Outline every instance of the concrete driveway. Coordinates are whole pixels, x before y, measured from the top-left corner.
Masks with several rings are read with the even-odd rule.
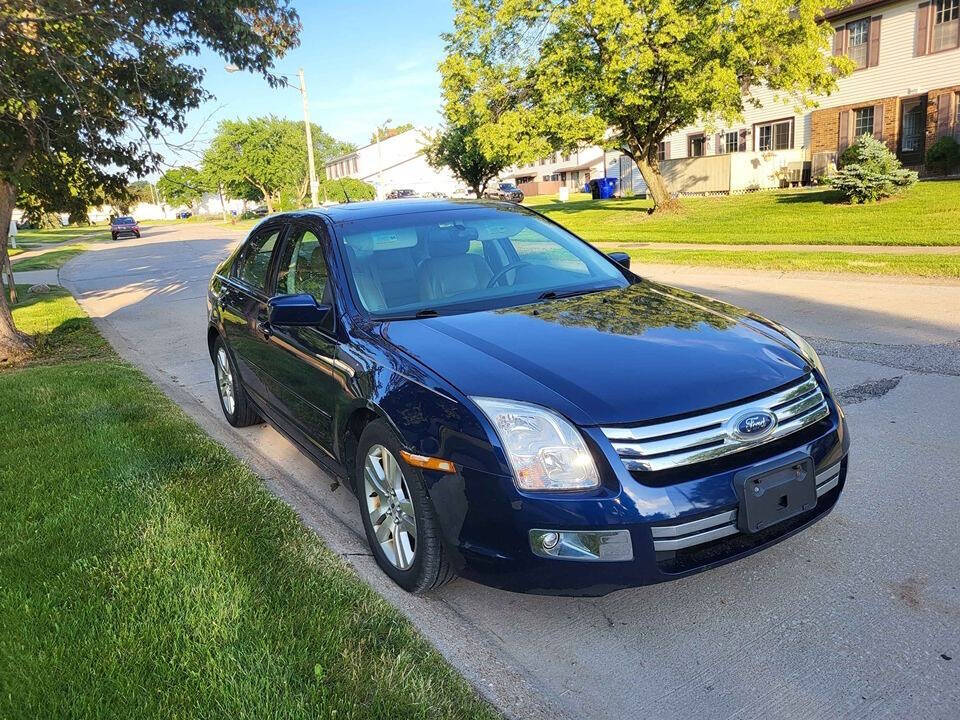
[[[769,550],[733,564],[669,584],[618,592],[596,600],[515,595],[458,580],[429,599],[411,598],[385,582],[367,552],[354,497],[325,476],[268,426],[231,430],[220,414],[205,344],[205,284],[216,264],[241,236],[216,227],[190,224],[147,229],[142,239],[101,244],[70,262],[60,275],[121,354],[136,363],[209,432],[243,458],[366,579],[404,611],[482,692],[512,716],[588,718],[960,718],[960,283],[647,267],[641,273],[731,301],[789,324],[818,345],[848,415],[853,442],[848,488],[833,514],[809,530]]]

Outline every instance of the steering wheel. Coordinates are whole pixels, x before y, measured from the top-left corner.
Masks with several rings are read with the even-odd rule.
[[[505,266],[495,273],[488,283],[486,287],[491,288],[509,272],[529,265],[530,263],[523,261],[513,263]]]

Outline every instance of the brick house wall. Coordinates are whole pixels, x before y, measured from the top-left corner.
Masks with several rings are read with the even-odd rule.
[[[941,107],[946,107],[948,114],[946,121],[946,134],[952,133],[956,138],[960,128],[956,127],[957,99],[956,95],[960,90],[960,85],[952,86],[929,91],[928,96],[926,119],[926,148],[930,147],[939,137],[939,116]],[[940,101],[940,95],[946,95],[948,99],[943,106]]]
[[[811,150],[813,154],[825,152],[837,153],[839,140],[840,113],[856,109],[878,105],[883,105],[882,134],[882,139],[890,150],[896,152],[898,140],[899,116],[899,100],[896,96],[816,110],[812,111]]]

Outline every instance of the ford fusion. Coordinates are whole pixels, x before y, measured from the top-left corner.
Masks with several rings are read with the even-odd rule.
[[[506,590],[549,594],[600,595],[621,588],[665,581],[744,557],[806,528],[832,510],[845,484],[849,442],[845,422],[814,349],[789,329],[736,307],[648,280],[631,272],[626,254],[605,255],[557,224],[512,203],[395,199],[282,214],[265,219],[217,270],[208,287],[208,343],[223,412],[234,427],[267,421],[356,494],[363,528],[379,567],[404,589],[422,594],[459,575]]]

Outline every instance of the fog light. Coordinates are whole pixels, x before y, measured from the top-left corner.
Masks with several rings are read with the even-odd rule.
[[[542,546],[548,550],[552,549],[556,546],[560,539],[558,532],[546,532],[540,538]]]
[[[580,531],[560,531],[541,529],[529,530],[529,536],[532,553],[541,557],[563,560],[598,561],[602,562],[621,561],[629,561],[633,559],[632,543],[629,531],[625,529],[615,530]]]

